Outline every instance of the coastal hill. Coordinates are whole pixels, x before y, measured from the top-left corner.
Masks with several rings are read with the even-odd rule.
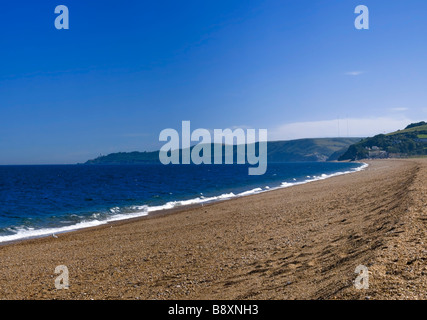
[[[268,142],[267,149],[267,158],[268,162],[288,162],[311,161],[328,161],[337,160],[347,150],[349,146],[361,140],[361,138],[320,138],[316,139],[302,139],[286,141],[274,141]],[[131,164],[149,164],[160,163],[159,158],[159,151],[145,152],[136,152],[120,152],[98,157],[88,161],[84,164],[91,165]],[[237,159],[237,148],[233,147],[234,159]],[[223,154],[225,154],[225,149],[223,145]]]
[[[339,157],[339,161],[349,160],[353,161],[363,159],[394,158],[402,158],[406,157],[427,155],[427,123],[423,121],[422,122],[410,124],[405,129],[396,131],[388,134],[380,134],[370,138],[366,138],[350,146],[346,152]]]

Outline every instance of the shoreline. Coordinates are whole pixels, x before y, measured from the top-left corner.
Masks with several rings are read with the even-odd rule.
[[[347,174],[315,182],[191,208],[180,208],[170,213],[119,221],[106,225],[59,234],[58,238],[48,237],[26,240],[0,246],[0,299],[250,299],[383,299],[410,298],[425,299],[427,290],[427,269],[424,262],[427,258],[425,209],[425,181],[427,169],[427,159],[412,160],[381,160],[369,161],[370,167],[353,175]],[[54,287],[55,266],[66,265],[70,273],[70,289],[60,291]],[[369,290],[355,290],[353,282],[357,275],[353,272],[358,265],[366,265],[370,272]]]
[[[262,193],[281,189],[305,184],[338,176],[355,173],[365,170],[369,165],[364,162],[354,162],[360,164],[360,166],[350,171],[340,171],[330,174],[323,174],[320,176],[311,176],[311,178],[298,182],[290,183],[282,182],[280,186],[263,189],[259,187],[251,190],[247,190],[240,193],[222,194],[204,199],[196,198],[185,200],[176,200],[168,202],[162,205],[151,207],[147,206],[147,208],[152,209],[157,207],[161,208],[150,211],[130,213],[128,218],[124,213],[122,218],[116,218],[113,216],[105,220],[83,221],[73,225],[68,226],[44,229],[44,228],[32,230],[33,233],[42,232],[39,234],[24,236],[19,236],[17,239],[18,234],[0,237],[0,246],[30,240],[55,236],[71,232],[87,229],[95,228],[100,226],[114,224],[112,223],[128,220],[141,219],[153,216],[159,214],[168,214],[172,213],[176,210],[181,211],[197,207],[221,202]],[[185,202],[190,202],[190,204],[177,205],[167,209],[167,205],[174,202],[178,203]],[[11,240],[1,240],[6,237],[16,238]],[[193,201],[200,199],[199,203]],[[143,206],[137,206],[142,208]]]

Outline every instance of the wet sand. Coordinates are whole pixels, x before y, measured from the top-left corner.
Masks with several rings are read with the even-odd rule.
[[[0,299],[427,299],[427,293],[427,186],[427,159],[406,160],[380,160],[367,162],[371,165],[364,171],[255,195],[149,217],[119,222],[51,237],[24,241],[0,246]],[[358,265],[365,265],[369,271],[369,289],[357,290],[354,285],[355,270]],[[55,289],[55,268],[59,265],[66,265],[69,271],[69,289]]]

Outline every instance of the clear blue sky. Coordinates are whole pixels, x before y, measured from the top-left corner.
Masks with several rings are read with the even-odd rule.
[[[0,8],[0,164],[73,163],[116,151],[153,150],[161,146],[158,140],[159,132],[166,128],[180,128],[182,120],[190,120],[193,128],[221,129],[235,127],[268,129],[271,140],[318,136],[362,136],[399,128],[409,121],[427,120],[427,0],[361,1],[346,0],[238,1],[229,0],[167,1],[98,1],[92,0],[30,1],[3,1]],[[368,6],[370,13],[370,30],[355,30],[355,7],[361,4]],[[70,17],[70,30],[55,30],[55,6],[68,5]]]

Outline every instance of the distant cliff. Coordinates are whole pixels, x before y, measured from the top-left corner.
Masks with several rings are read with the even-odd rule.
[[[331,161],[336,160],[347,150],[349,146],[361,140],[361,138],[320,138],[316,139],[304,139],[285,141],[278,141],[268,142],[267,149],[267,158],[268,162],[289,162],[312,161]],[[92,165],[133,164],[145,164],[160,163],[159,158],[159,151],[147,152],[136,152],[124,152],[114,153],[87,161],[85,164]],[[234,159],[236,159],[237,148],[234,146]]]
[[[400,130],[387,134],[382,134],[369,138],[364,139],[350,146],[346,152],[339,157],[339,160],[352,160],[386,158],[400,158],[412,156],[418,156],[427,155],[427,124],[425,121],[408,125],[404,130]]]

